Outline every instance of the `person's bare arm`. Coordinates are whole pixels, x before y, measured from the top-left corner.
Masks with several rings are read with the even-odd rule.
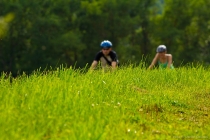
[[[157,53],[153,59],[152,63],[150,64],[149,69],[152,69],[156,63],[158,59],[159,54]]]
[[[169,68],[169,70],[172,64],[172,55],[171,54],[167,54],[168,62],[167,68]]]
[[[95,69],[98,63],[96,60],[94,60],[91,65],[90,69],[93,70]]]
[[[114,61],[110,64],[113,66],[111,67],[115,69],[117,67],[117,63],[118,62]]]

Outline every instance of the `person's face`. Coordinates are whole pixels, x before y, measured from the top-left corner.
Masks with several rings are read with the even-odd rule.
[[[104,48],[103,47],[102,52],[104,55],[108,55],[110,53],[111,49],[112,48]]]
[[[160,52],[158,53],[160,57],[164,57],[166,53],[166,51],[162,52]]]

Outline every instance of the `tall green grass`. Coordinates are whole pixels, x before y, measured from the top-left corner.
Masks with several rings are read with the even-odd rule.
[[[29,76],[23,74],[17,78],[4,78],[7,76],[2,73],[0,84],[0,139],[5,140],[17,139],[28,140],[62,139],[77,140],[106,140],[129,139],[133,140],[146,139],[198,139],[196,138],[210,139],[210,119],[209,115],[210,105],[210,70],[201,66],[195,67],[184,67],[173,70],[162,70],[156,69],[152,70],[148,70],[144,67],[135,67],[129,66],[127,67],[122,67],[115,71],[109,72],[103,72],[99,70],[91,72],[84,72],[85,70],[76,70],[72,68],[60,68],[55,71],[41,72],[35,72]]]

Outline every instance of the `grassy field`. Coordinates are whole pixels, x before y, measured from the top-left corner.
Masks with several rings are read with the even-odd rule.
[[[108,72],[104,73],[100,70],[86,73],[81,70],[75,70],[72,68],[60,68],[55,71],[49,71],[44,73],[36,72],[29,76],[23,75],[14,79],[5,78],[5,74],[1,73],[0,88],[0,140],[7,140],[68,140],[123,140],[158,139],[210,139],[210,118],[209,114],[210,106],[210,69],[201,66],[197,67],[184,67],[173,70],[148,70],[143,67],[136,67],[128,66],[112,72]]]

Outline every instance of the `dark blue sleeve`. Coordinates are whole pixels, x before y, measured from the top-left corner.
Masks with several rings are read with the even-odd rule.
[[[94,59],[95,61],[99,61],[102,56],[103,55],[101,51],[97,53]]]

